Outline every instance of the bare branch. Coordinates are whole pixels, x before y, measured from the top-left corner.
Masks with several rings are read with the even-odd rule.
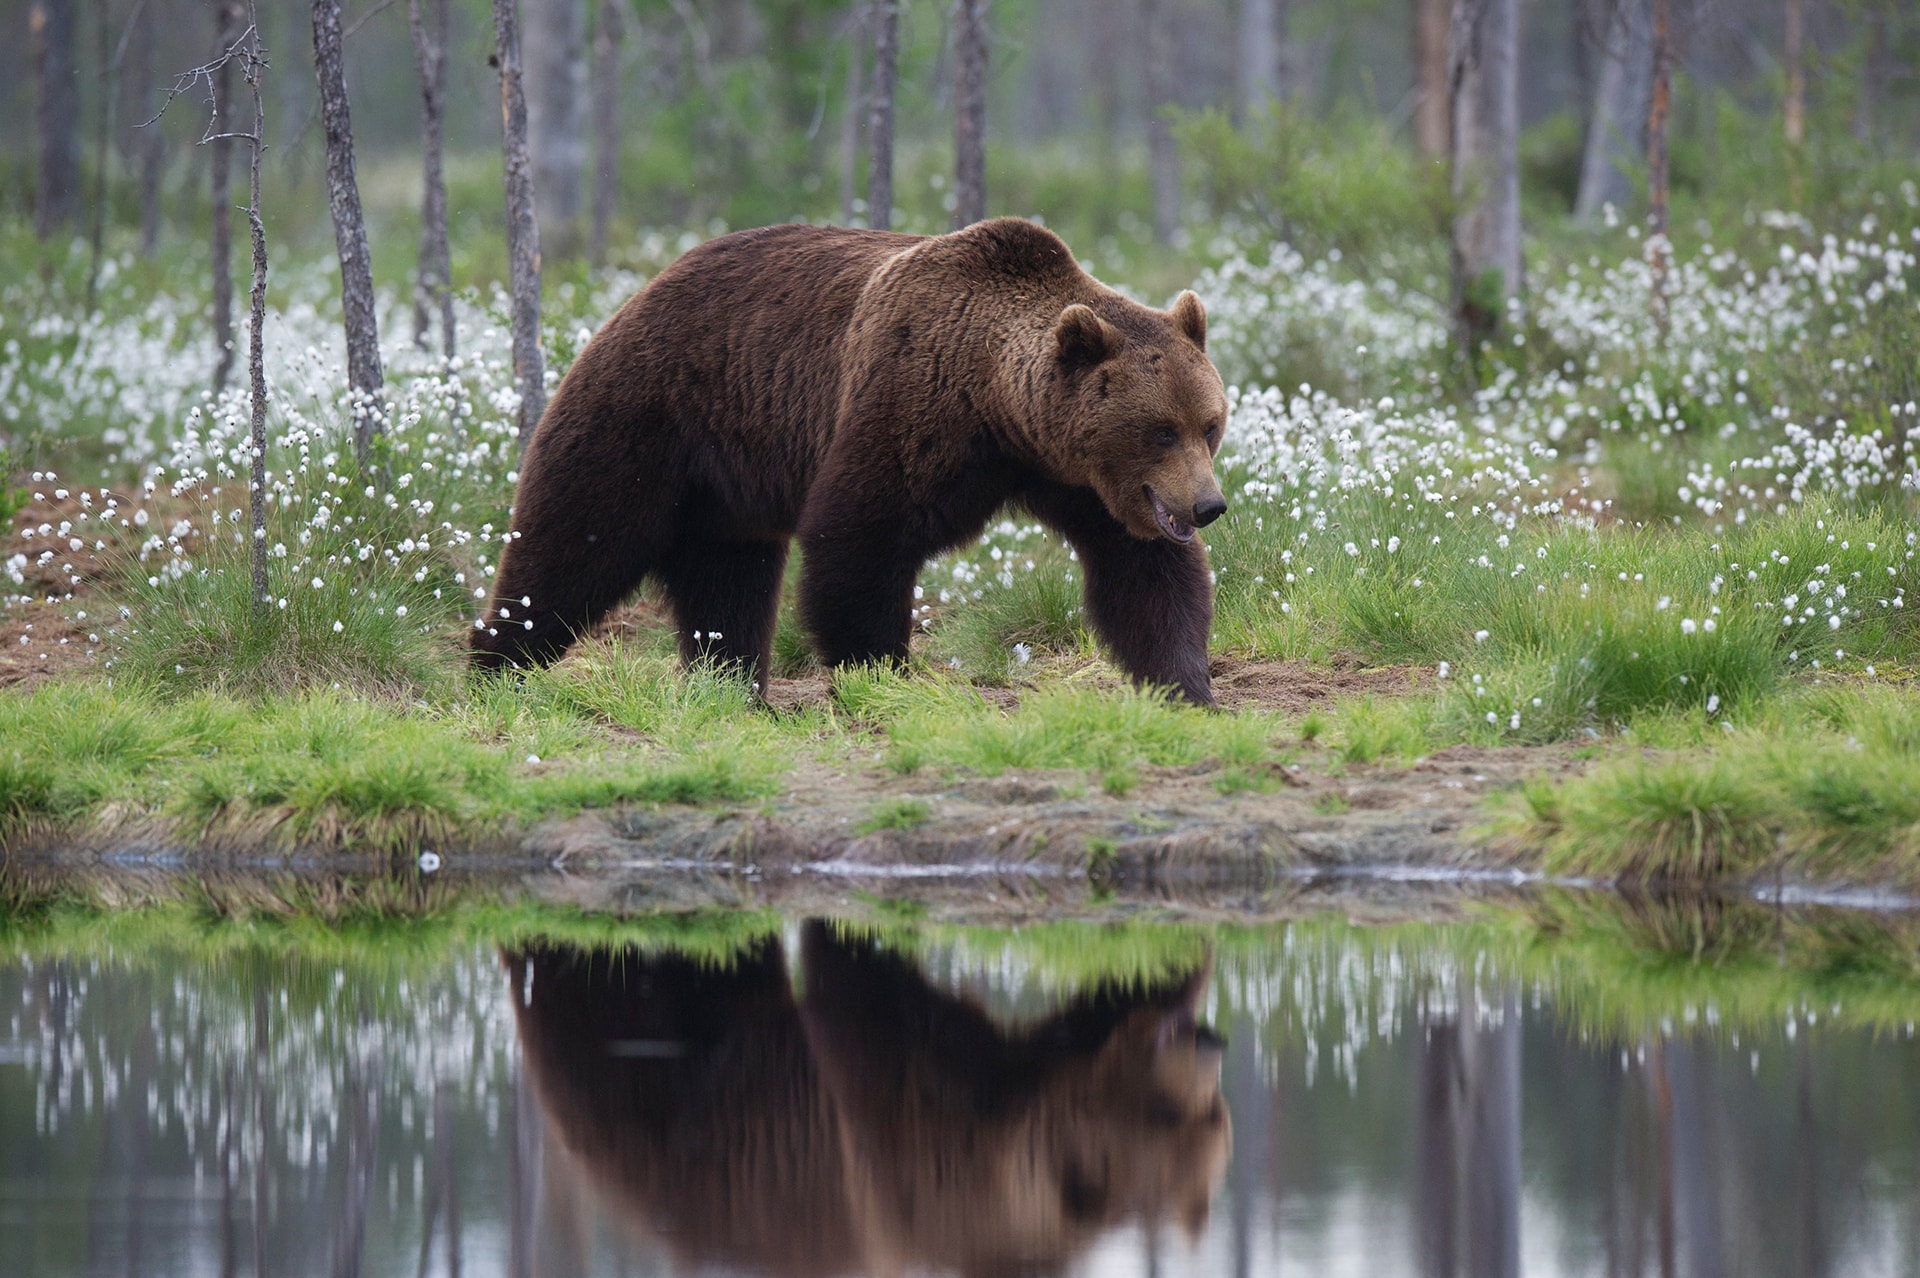
[[[174,101],[190,92],[194,85],[203,80],[207,83],[210,104],[214,96],[213,77],[215,72],[237,60],[250,64],[257,63],[260,68],[266,69],[265,50],[255,43],[251,48],[246,48],[257,30],[257,26],[250,24],[232,44],[218,57],[204,64],[177,74],[159,110],[136,127],[145,128],[159,121]],[[202,136],[201,144],[211,140],[211,136]]]

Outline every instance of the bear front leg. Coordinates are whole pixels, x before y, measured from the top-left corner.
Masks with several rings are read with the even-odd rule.
[[[1088,490],[1047,484],[1026,493],[1025,503],[1035,516],[1067,538],[1079,557],[1084,575],[1084,598],[1089,620],[1118,663],[1136,682],[1173,687],[1196,705],[1214,706],[1207,653],[1213,615],[1213,585],[1204,547],[1198,538],[1184,544],[1164,538],[1147,541],[1136,538],[1108,513],[1098,497]]]

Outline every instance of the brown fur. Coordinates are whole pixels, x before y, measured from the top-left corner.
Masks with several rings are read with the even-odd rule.
[[[805,1000],[796,1005],[777,945],[763,942],[723,969],[657,956],[542,950],[508,959],[524,1057],[544,1113],[580,1168],[631,1225],[669,1242],[680,1261],[796,1275],[834,1272],[1057,1272],[1120,1223],[1174,1221],[1197,1234],[1230,1155],[1231,1127],[1219,1094],[1220,1043],[1193,1020],[1205,972],[1160,988],[1079,996],[1056,1014],[1025,1027],[1002,1028],[973,1003],[935,989],[907,958],[812,922],[803,931]]]
[[[925,560],[974,537],[1003,502],[1019,501],[1070,541],[1084,564],[1089,618],[1128,673],[1210,704],[1206,651],[1213,597],[1202,542],[1173,538],[1225,509],[1212,469],[1227,406],[1219,377],[1205,355],[1205,311],[1190,292],[1165,313],[1130,302],[1083,273],[1058,237],[1023,220],[1001,218],[936,238],[822,227],[780,226],[723,237],[687,253],[626,305],[585,348],[556,393],[528,449],[492,605],[472,637],[476,660],[489,666],[550,660],[647,576],[656,576],[672,603],[686,658],[713,657],[764,678],[789,538],[803,542],[802,613],[824,659],[832,663],[906,657],[913,584]],[[1148,487],[1172,522],[1161,523]]]

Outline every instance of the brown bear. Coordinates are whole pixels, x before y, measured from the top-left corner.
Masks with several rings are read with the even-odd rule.
[[[1110,1231],[1129,1222],[1177,1224],[1197,1238],[1230,1159],[1233,1129],[1220,1092],[1224,1043],[1195,1019],[1207,968],[1165,982],[1081,992],[1047,1017],[1005,1026],[972,1001],[935,987],[912,959],[825,922],[803,925],[800,1001],[779,940],[765,937],[719,963],[661,953],[540,946],[505,957],[523,1059],[543,1116],[577,1173],[633,1234],[665,1244],[679,1268],[754,1272],[800,1278],[859,1273],[1043,1274],[1065,1270]]]
[[[1090,278],[1055,234],[1021,219],[995,219],[940,237],[791,224],[726,235],[688,252],[627,303],[584,348],[552,399],[527,449],[492,602],[471,636],[475,660],[486,667],[548,662],[649,575],[663,587],[675,615],[683,657],[735,664],[758,684],[766,675],[788,540],[797,533],[804,548],[801,613],[822,658],[831,664],[907,657],[914,582],[925,561],[976,536],[1002,503],[1015,500],[1072,544],[1083,566],[1088,617],[1121,666],[1139,682],[1170,686],[1197,703],[1212,703],[1207,657],[1213,595],[1204,547],[1194,534],[1226,509],[1212,466],[1228,411],[1221,379],[1205,354],[1206,313],[1190,291],[1164,312],[1135,303]]]

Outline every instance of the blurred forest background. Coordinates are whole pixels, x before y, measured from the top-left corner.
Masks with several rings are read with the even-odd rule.
[[[985,24],[985,211],[1043,217],[1101,271],[1161,287],[1190,275],[1222,226],[1289,240],[1310,254],[1447,240],[1449,0],[898,0],[895,227],[946,230],[955,204],[956,33],[962,17]],[[643,228],[690,228],[699,234],[790,219],[865,222],[871,174],[876,0],[521,0],[521,27],[542,246],[548,278],[589,259],[622,262]],[[1526,231],[1546,235],[1576,212],[1591,223],[1610,201],[1627,217],[1643,212],[1653,10],[1667,9],[1674,73],[1670,144],[1676,233],[1729,209],[1841,203],[1894,187],[1920,146],[1920,7],[1904,0],[1506,0],[1518,8],[1518,154]],[[173,259],[205,252],[210,166],[204,81],[149,128],[176,76],[212,58],[221,38],[222,0],[7,0],[0,10],[0,107],[14,124],[0,139],[0,218],[63,246],[85,235],[104,164],[108,245]],[[399,285],[411,274],[421,185],[422,96],[407,0],[352,0],[340,6],[352,130],[377,279]],[[414,0],[431,25],[438,2],[449,5],[445,125],[454,282],[462,286],[504,276],[500,102],[493,13],[483,0]],[[260,0],[257,12],[266,51],[264,207],[276,253],[327,247],[326,184],[310,0]]]

